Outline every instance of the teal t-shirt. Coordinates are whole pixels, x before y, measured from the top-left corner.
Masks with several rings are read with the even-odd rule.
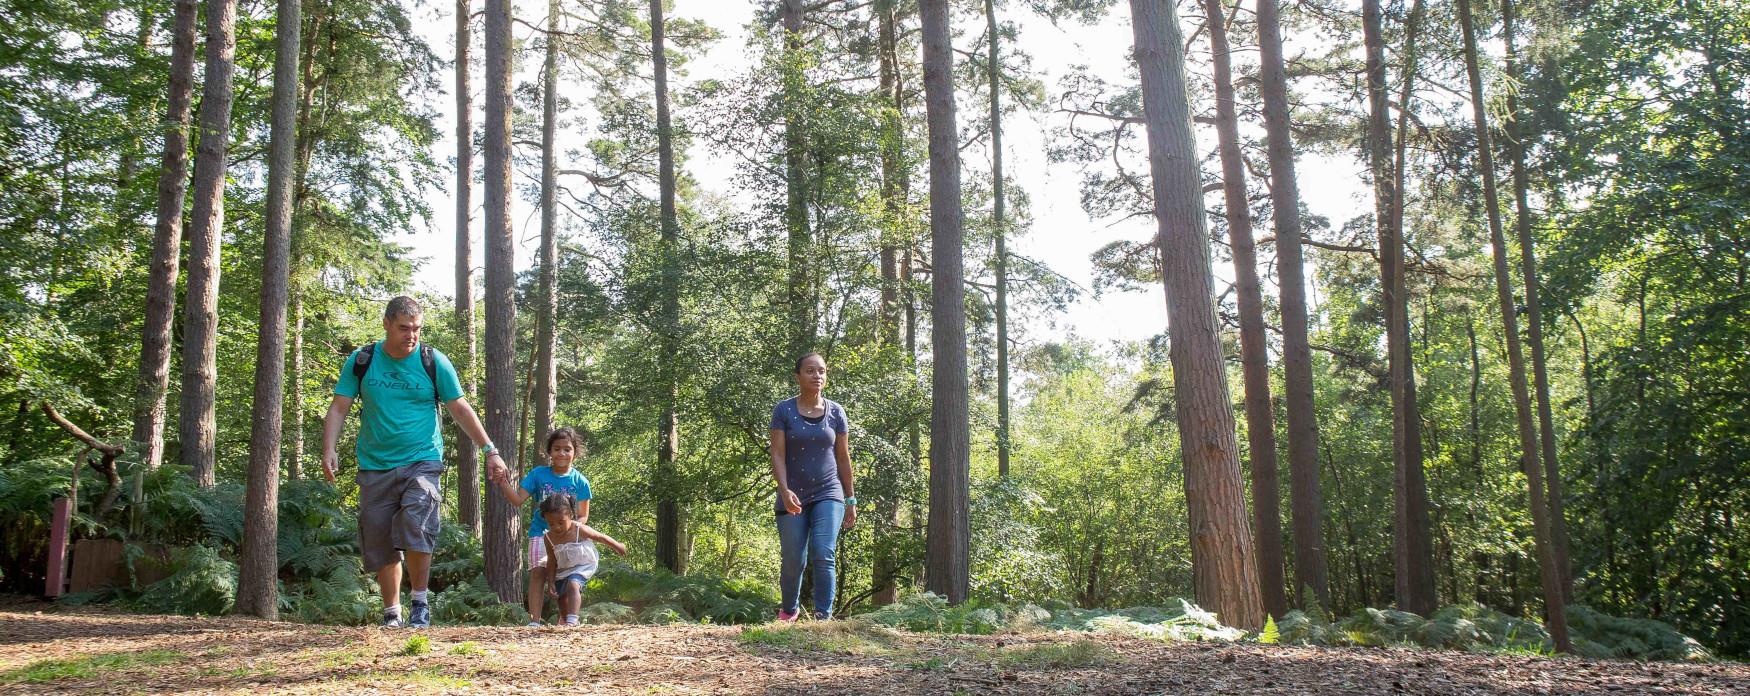
[[[463,397],[457,373],[449,358],[433,349],[438,384],[435,390],[421,362],[418,346],[402,360],[393,358],[379,341],[362,382],[352,372],[357,350],[343,364],[334,391],[335,395],[361,400],[360,429],[356,450],[360,470],[388,470],[412,463],[442,459],[443,444],[434,393],[445,403]]]
[[[548,466],[540,466],[533,469],[521,479],[519,486],[529,493],[534,508],[528,533],[530,537],[543,537],[548,527],[544,517],[540,513],[540,503],[547,497],[558,494],[571,495],[575,501],[582,501],[591,499],[591,489],[588,480],[574,465],[563,475],[557,474]]]

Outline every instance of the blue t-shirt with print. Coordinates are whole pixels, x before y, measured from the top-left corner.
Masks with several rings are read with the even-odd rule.
[[[353,371],[357,350],[343,364],[333,394],[352,399],[361,399],[359,435],[356,446],[359,469],[364,470],[388,470],[412,463],[442,459],[443,443],[434,396],[446,403],[464,396],[456,371],[450,360],[440,351],[433,350],[437,382],[435,388],[422,363],[419,346],[403,358],[395,359],[379,341],[362,381]]]
[[[843,408],[835,402],[825,399],[825,413],[819,418],[804,417],[798,410],[796,397],[775,404],[769,429],[782,431],[784,436],[786,481],[803,506],[822,500],[844,500],[843,487],[839,478],[835,452],[837,435],[848,433],[848,419]],[[782,500],[776,500],[776,510],[784,513]]]
[[[529,471],[522,479],[519,486],[530,495],[534,508],[528,533],[530,537],[543,537],[548,527],[544,516],[539,513],[539,506],[544,499],[554,494],[569,494],[576,501],[590,500],[591,496],[591,488],[587,479],[574,465],[563,475],[555,473],[550,466],[540,466]]]

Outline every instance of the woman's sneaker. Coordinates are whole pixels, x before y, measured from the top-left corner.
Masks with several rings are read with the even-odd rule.
[[[410,614],[408,625],[412,628],[429,628],[431,624],[429,603],[415,600],[410,605]]]
[[[793,623],[797,621],[800,614],[800,609],[795,610],[780,610],[777,615],[777,621],[782,622]]]

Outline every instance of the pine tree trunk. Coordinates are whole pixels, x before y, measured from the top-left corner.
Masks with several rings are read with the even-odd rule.
[[[1367,57],[1367,85],[1369,108],[1367,147],[1373,184],[1382,271],[1383,299],[1387,309],[1387,347],[1390,365],[1393,408],[1395,594],[1398,608],[1425,616],[1433,612],[1437,601],[1432,567],[1433,553],[1419,430],[1419,415],[1415,400],[1408,330],[1408,308],[1403,275],[1403,237],[1392,212],[1396,202],[1395,170],[1391,162],[1392,139],[1387,106],[1382,16],[1378,0],[1365,0],[1363,18]]]
[[[266,229],[263,250],[260,310],[248,476],[245,495],[244,524],[235,611],[272,620],[278,618],[278,494],[281,447],[290,245],[296,169],[295,153],[299,79],[300,0],[277,0],[275,66],[272,96]]]
[[[176,0],[164,131],[165,139],[157,188],[157,209],[143,328],[142,344],[131,440],[142,445],[141,460],[146,468],[156,469],[162,461],[168,385],[184,201],[186,192],[195,40],[199,10],[197,0]],[[142,477],[135,475],[133,500],[140,499]]]
[[[1006,244],[1007,223],[1005,209],[1000,92],[999,34],[993,0],[985,0],[988,40],[987,75],[990,93],[990,126],[992,141],[992,166],[995,290],[995,309],[997,368],[998,416],[996,431],[999,476],[1008,476],[1011,452],[1009,375],[1009,346],[1007,292],[1008,278]]]
[[[303,456],[306,446],[304,407],[304,395],[301,387],[304,376],[304,340],[305,318],[304,296],[306,292],[298,281],[294,270],[292,277],[289,302],[292,326],[290,356],[288,360],[287,387],[291,428],[290,452],[286,464],[288,479],[295,480],[303,479]],[[291,268],[299,268],[301,256],[298,252],[297,231],[294,223],[294,236]]]
[[[1287,97],[1287,82],[1276,0],[1259,0],[1257,8],[1262,63],[1260,73],[1271,175],[1270,182],[1278,271],[1289,464],[1291,483],[1291,511],[1294,545],[1296,595],[1304,607],[1309,590],[1322,608],[1331,609],[1327,558],[1323,532],[1323,503],[1318,461],[1318,435],[1310,350],[1298,184]]]
[[[542,444],[553,426],[556,382],[555,353],[556,349],[555,328],[557,313],[556,285],[557,281],[557,217],[556,184],[557,153],[556,147],[559,15],[559,0],[549,0],[549,7],[543,76],[542,158],[541,181],[541,242],[538,261],[539,271],[536,326],[536,367],[533,404],[534,410],[534,462],[543,461]]]
[[[472,399],[477,390],[477,343],[474,321],[475,307],[472,283],[473,248],[471,242],[473,135],[470,77],[471,21],[471,0],[455,0],[457,135],[455,298],[455,331],[462,348],[457,366],[466,392]],[[458,429],[455,449],[459,523],[475,538],[481,534],[480,510],[483,481],[475,443]]]
[[[678,333],[680,329],[679,285],[682,279],[679,267],[679,230],[676,197],[675,159],[667,80],[667,61],[665,47],[665,23],[662,0],[650,0],[651,42],[655,81],[656,114],[658,135],[661,248],[664,278],[659,323],[661,354],[670,358],[661,361],[662,411],[660,416],[656,471],[656,552],[658,563],[677,574],[685,573],[686,567],[684,512],[679,499],[677,463],[678,450],[678,370],[671,359],[678,354]]]
[[[1136,59],[1139,64],[1158,232],[1155,241],[1162,265],[1170,328],[1170,350],[1192,546],[1194,591],[1199,605],[1215,612],[1225,624],[1253,630],[1261,629],[1265,620],[1238,456],[1238,449],[1213,301],[1213,282],[1195,144],[1186,89],[1182,34],[1171,2],[1163,0],[1130,0]]]
[[[485,427],[513,477],[521,474],[516,416],[517,388],[514,251],[510,213],[511,179],[511,152],[512,0],[485,0],[486,65],[484,182],[485,228]],[[518,510],[500,496],[487,496],[482,528],[485,569],[488,583],[503,602],[520,602],[523,592],[520,574],[523,559]]]
[[[969,430],[963,258],[963,215],[960,185],[960,162],[954,90],[952,32],[948,0],[923,0],[921,6],[924,80],[930,164],[930,219],[932,235],[932,352],[933,360],[926,588],[957,605],[969,596]]]
[[[801,0],[783,0],[780,9],[785,48],[783,108],[785,121],[784,136],[786,200],[784,215],[788,239],[788,258],[787,300],[791,334],[790,357],[795,358],[811,349],[817,331],[816,300],[813,292],[812,241],[807,205],[810,196],[806,162],[807,130],[804,114],[814,105],[803,103],[799,92],[809,79],[801,68],[802,35],[805,10]]]
[[[1543,333],[1536,257],[1531,228],[1532,215],[1529,202],[1529,178],[1525,162],[1526,136],[1522,127],[1516,91],[1508,91],[1507,102],[1510,118],[1507,125],[1516,203],[1515,227],[1520,247],[1521,271],[1524,283],[1527,321],[1527,339],[1530,344],[1542,459],[1545,471],[1552,549],[1565,603],[1573,602],[1573,583],[1569,553],[1568,531],[1565,516],[1564,486],[1557,451]],[[1509,79],[1515,83],[1522,83],[1517,57],[1513,0],[1501,0],[1506,72]]]
[[[1508,355],[1509,379],[1513,393],[1522,464],[1529,490],[1528,504],[1532,514],[1545,607],[1545,624],[1558,652],[1573,652],[1567,630],[1560,574],[1554,556],[1549,516],[1544,495],[1538,436],[1534,423],[1518,329],[1511,279],[1497,190],[1490,131],[1488,127],[1470,1],[1459,0],[1458,7],[1460,27],[1464,38],[1465,59],[1477,139],[1479,166],[1482,175],[1498,301],[1502,316],[1504,337]]]
[[[205,81],[199,119],[200,135],[194,167],[192,224],[190,228],[179,421],[180,460],[199,486],[214,486],[216,419],[215,408],[216,350],[221,243],[224,219],[224,201],[235,48],[235,0],[210,0],[207,4],[207,34]]]
[[[1244,400],[1252,481],[1253,529],[1261,596],[1265,610],[1273,617],[1283,617],[1288,608],[1284,577],[1284,558],[1279,505],[1279,477],[1263,307],[1240,142],[1225,18],[1220,0],[1203,0],[1211,45],[1216,99],[1216,119],[1223,176],[1224,201],[1234,265],[1239,316]]]

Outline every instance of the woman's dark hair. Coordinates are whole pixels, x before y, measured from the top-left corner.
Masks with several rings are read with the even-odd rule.
[[[809,357],[819,357],[824,365],[826,361],[823,355],[818,352],[810,352],[797,359],[795,367],[795,373],[800,375],[803,365]]]
[[[542,499],[540,506],[540,513],[544,516],[549,513],[564,511],[571,511],[575,509],[575,505],[570,494],[553,494]]]
[[[585,452],[585,445],[581,434],[573,428],[563,427],[552,431],[546,436],[544,451],[551,452],[555,443],[561,440],[569,440],[579,457]]]

